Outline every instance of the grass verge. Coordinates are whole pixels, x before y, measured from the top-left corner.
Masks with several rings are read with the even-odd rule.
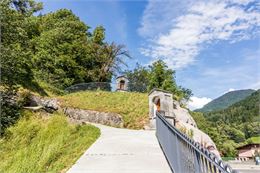
[[[63,106],[71,107],[90,110],[94,110],[104,112],[113,112],[122,115],[124,122],[124,127],[132,129],[139,129],[143,128],[148,121],[148,98],[147,94],[143,93],[125,92],[116,92],[94,91],[86,91],[82,92],[79,92],[66,95],[59,97],[60,100]]]
[[[65,116],[56,114],[48,118],[39,115],[35,115],[27,111],[23,113],[23,117],[13,126],[8,129],[4,137],[0,139],[0,172],[3,173],[26,172],[35,172],[39,173],[44,172],[51,172],[55,173],[60,172],[64,172],[73,165],[76,161],[93,142],[99,137],[100,133],[99,129],[90,125],[73,125],[68,122]]]

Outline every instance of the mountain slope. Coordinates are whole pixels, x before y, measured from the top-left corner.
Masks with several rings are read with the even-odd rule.
[[[208,118],[208,119],[214,122],[221,120],[224,122],[229,123],[235,123],[254,122],[259,122],[259,115],[260,95],[260,90],[257,90],[257,91],[253,93],[249,96],[242,100],[232,105],[225,109],[217,111],[215,111],[203,114]]]
[[[238,90],[229,92],[213,100],[204,106],[203,108],[195,110],[197,112],[208,112],[220,110],[224,109],[230,106],[235,103],[240,101],[244,99],[254,92],[255,92],[255,90],[249,89],[245,90]]]
[[[218,148],[225,157],[235,157],[237,152],[236,147],[243,145],[247,142],[255,139],[255,137],[258,137],[260,132],[260,119],[259,115],[260,95],[260,89],[249,96],[242,100],[222,110],[215,111],[203,113],[199,112],[192,112],[193,117],[197,123],[198,127],[204,131],[209,134],[209,135],[213,140],[216,144]]]

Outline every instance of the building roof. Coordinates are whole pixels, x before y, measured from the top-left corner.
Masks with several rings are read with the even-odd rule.
[[[122,76],[117,76],[116,79],[121,78],[126,78],[126,79],[128,78],[124,75],[120,75]]]
[[[151,90],[148,95],[149,95],[155,91],[160,91],[166,93],[173,94],[169,91],[163,90],[164,89],[155,88]]]
[[[248,146],[257,145],[260,147],[260,143],[249,143],[251,144],[246,144],[238,147],[235,149],[241,149]]]
[[[237,147],[237,149],[238,149],[251,145],[260,145],[260,136],[256,137],[252,137],[248,139],[247,140],[246,142],[248,143],[241,146]]]

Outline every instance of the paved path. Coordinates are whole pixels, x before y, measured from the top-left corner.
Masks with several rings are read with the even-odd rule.
[[[155,135],[155,131],[136,130],[122,129],[114,128],[101,125],[94,125],[101,129],[101,135],[99,139],[93,144],[69,170],[68,173],[172,173],[158,143],[157,139]]]
[[[232,167],[232,168],[236,170],[240,173],[259,173],[260,171],[260,165],[254,165],[253,163],[255,162],[252,162],[252,164],[236,163],[232,163],[232,162],[228,164]]]

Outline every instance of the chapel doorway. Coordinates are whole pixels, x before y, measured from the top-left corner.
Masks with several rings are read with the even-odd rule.
[[[120,81],[120,87],[119,85],[120,90],[124,90],[125,88],[125,81],[123,80]]]
[[[159,98],[155,104],[156,106],[156,110],[159,111],[160,111],[161,107],[160,99]]]

